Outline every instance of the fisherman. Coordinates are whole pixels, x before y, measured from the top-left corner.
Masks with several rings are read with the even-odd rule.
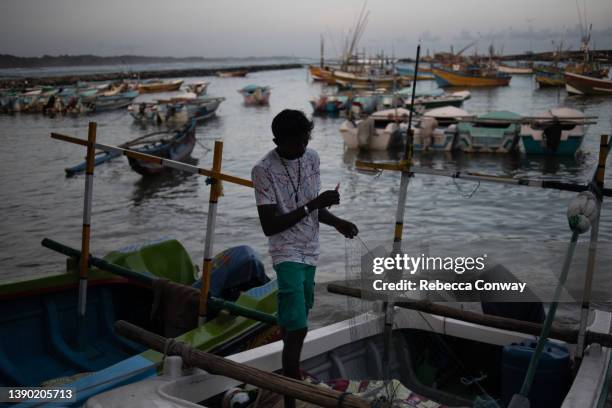
[[[283,375],[301,380],[300,367],[300,355],[308,325],[307,316],[314,303],[314,277],[319,251],[319,222],[332,226],[345,237],[352,238],[359,233],[355,224],[332,215],[328,210],[330,206],[339,204],[340,200],[338,189],[325,191],[319,195],[320,185],[319,157],[316,151],[307,148],[313,124],[301,111],[285,109],[272,120],[273,141],[277,147],[266,154],[252,169],[252,177],[260,222],[264,233],[269,239],[269,249],[278,279],[278,323],[281,329],[284,346],[282,356]],[[291,398],[285,397],[285,407],[295,407],[295,401]]]

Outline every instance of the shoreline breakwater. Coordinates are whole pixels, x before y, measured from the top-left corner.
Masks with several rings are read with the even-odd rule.
[[[292,63],[287,64],[250,65],[237,67],[197,68],[168,69],[164,70],[148,70],[133,72],[114,72],[51,76],[35,77],[5,78],[0,79],[0,88],[11,88],[15,89],[26,88],[36,86],[53,86],[72,85],[78,81],[91,82],[111,81],[125,79],[141,79],[164,78],[187,77],[214,76],[218,71],[222,71],[226,72],[244,70],[251,72],[303,68],[304,64]]]

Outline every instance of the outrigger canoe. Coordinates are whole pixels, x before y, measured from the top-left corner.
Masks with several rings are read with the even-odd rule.
[[[79,274],[75,271],[76,262],[69,262],[66,273],[23,281],[10,282],[0,285],[0,363],[0,387],[66,386],[75,389],[77,400],[64,406],[80,406],[91,396],[108,389],[156,375],[162,355],[118,336],[113,329],[114,320],[125,319],[159,333],[165,332],[171,337],[182,334],[180,338],[200,349],[224,355],[248,348],[274,338],[276,329],[260,322],[222,312],[197,328],[197,307],[181,300],[188,294],[197,293],[196,268],[182,245],[177,240],[165,240],[134,246],[110,253],[96,265],[130,270],[136,279],[121,277],[94,267],[90,273],[85,325],[80,327],[76,323]],[[250,248],[242,246],[228,249],[215,257],[211,285],[211,294],[235,301],[236,305],[271,314],[276,310],[276,281],[269,281],[263,270],[263,266]],[[162,278],[171,282],[174,292],[163,286],[147,285],[147,281],[155,282]],[[76,251],[46,239],[44,245],[62,251]]]

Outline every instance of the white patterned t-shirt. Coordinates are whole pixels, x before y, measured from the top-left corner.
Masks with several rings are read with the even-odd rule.
[[[303,156],[298,159],[288,160],[280,157],[275,149],[266,154],[252,169],[252,180],[254,185],[256,202],[257,206],[276,204],[276,214],[283,214],[288,213],[306,204],[318,196],[320,187],[319,155],[313,149],[307,149]],[[293,226],[281,232],[269,237],[269,251],[275,265],[287,261],[297,262],[312,265],[316,265],[319,253],[319,230],[318,211],[314,210]]]

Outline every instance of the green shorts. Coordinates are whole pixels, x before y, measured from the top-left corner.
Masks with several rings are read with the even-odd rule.
[[[282,262],[274,266],[277,275],[278,287],[278,320],[279,326],[289,331],[293,331],[306,328],[308,327],[308,314],[314,303],[314,277],[316,268],[315,266],[294,262]]]

